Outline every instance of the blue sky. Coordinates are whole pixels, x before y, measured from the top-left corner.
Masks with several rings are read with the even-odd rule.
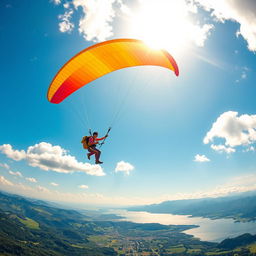
[[[255,68],[256,34],[255,30],[256,6],[254,1],[224,1],[193,0],[189,2],[160,0],[108,1],[96,0],[50,1],[46,0],[30,1],[3,0],[0,4],[1,77],[0,175],[0,182],[2,190],[49,200],[78,203],[82,205],[119,205],[153,203],[171,199],[192,198],[227,195],[231,193],[255,190],[256,143]],[[170,71],[157,67],[138,67],[116,71],[97,80],[73,94],[58,106],[47,101],[46,94],[51,80],[64,63],[80,51],[91,45],[105,40],[124,37],[141,39],[155,47],[164,47],[173,55],[179,66],[181,76],[177,77]],[[80,142],[89,127],[104,135],[119,107],[120,115],[114,124],[110,135],[102,149],[102,166],[96,166],[88,160]]]

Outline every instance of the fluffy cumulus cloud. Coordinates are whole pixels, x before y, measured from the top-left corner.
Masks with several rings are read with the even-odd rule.
[[[203,141],[207,144],[214,141],[214,139],[223,139],[225,144],[214,145],[212,143],[211,148],[217,151],[229,153],[235,152],[235,147],[240,146],[251,147],[253,143],[256,143],[256,115],[250,115],[246,114],[239,116],[237,112],[231,111],[222,113],[213,124],[211,128],[207,133]]]
[[[127,174],[128,176],[133,169],[134,171],[134,166],[127,162],[121,161],[117,163],[115,170],[115,172],[123,172]]]
[[[74,28],[74,24],[71,21],[72,16],[73,12],[73,10],[67,10],[69,11],[64,11],[66,12],[62,15],[59,15],[59,19],[62,21],[59,23],[59,30],[64,33],[66,32],[70,33]]]
[[[21,173],[18,171],[17,172],[9,171],[9,174],[20,177],[23,177]]]
[[[7,156],[7,157],[16,161],[18,161],[22,160],[26,158],[26,152],[23,150],[19,151],[17,150],[13,150],[12,146],[9,144],[2,144],[4,145],[0,145],[0,152],[1,152]]]
[[[75,11],[82,10],[82,15],[79,21],[78,29],[82,36],[88,41],[94,41],[96,42],[105,40],[113,35],[113,21],[116,15],[117,10],[123,12],[128,10],[124,5],[121,0],[107,0],[109,1],[101,0],[86,0],[88,1],[80,0],[74,0],[68,3],[64,3],[63,6],[66,10],[64,14],[58,16],[61,21],[59,24],[59,28],[61,32],[71,32],[74,28],[74,24],[71,20],[73,15]]]
[[[195,162],[208,162],[211,160],[209,159],[204,155],[201,155],[197,154],[194,159]]]
[[[247,41],[249,50],[256,51],[256,0],[213,0],[215,1],[209,0],[194,0],[195,3],[202,7],[207,11],[209,11],[214,18],[223,23],[225,20],[229,20],[237,22],[240,26],[236,34],[238,36],[240,35]]]
[[[105,175],[102,168],[98,165],[93,165],[86,163],[78,162],[74,156],[69,155],[67,151],[59,146],[53,146],[51,143],[42,142],[31,146],[26,150],[14,150],[11,145],[5,144],[0,146],[0,151],[4,154],[9,158],[15,160],[15,161],[26,160],[30,166],[39,168],[46,171],[50,170],[61,173],[73,173],[74,171],[78,171],[83,172],[90,175],[101,176]]]
[[[32,183],[37,183],[37,180],[35,178],[31,177],[27,177],[26,180]]]
[[[212,30],[213,30],[214,26],[213,24],[204,24],[202,27],[198,25],[194,25],[193,30],[193,34],[191,36],[192,40],[194,41],[197,46],[202,47],[203,47],[206,40],[210,35]]]
[[[175,46],[188,41],[193,42],[198,46],[203,46],[205,41],[208,37],[214,27],[213,24],[202,24],[198,21],[193,21],[189,16],[197,12],[197,7],[192,1],[180,0],[138,0],[131,4],[127,1],[119,0],[73,0],[68,3],[62,4],[65,10],[64,14],[59,15],[60,22],[59,25],[60,32],[69,32],[74,29],[75,24],[71,22],[72,18],[75,14],[81,15],[79,20],[78,29],[81,35],[88,41],[100,42],[108,39],[113,36],[116,28],[114,21],[116,17],[120,18],[118,23],[122,25],[122,37],[135,37],[147,41],[168,42],[165,44],[169,45],[176,41]],[[166,45],[161,45],[161,47],[166,47]],[[175,33],[175,39],[173,36]]]
[[[220,144],[221,145],[216,145],[212,144],[211,147],[213,150],[223,153],[227,153],[228,154],[236,152],[236,149],[232,148],[233,147],[228,147],[224,145]]]
[[[118,3],[121,1],[111,0],[90,0],[86,1],[80,0],[73,0],[73,4],[76,10],[81,7],[85,15],[80,19],[79,24],[79,32],[83,35],[86,40],[91,41],[103,41],[112,36],[113,34],[112,27],[112,23],[115,16],[114,4]]]
[[[185,41],[192,41],[198,46],[203,46],[215,25],[207,23],[195,15],[198,11],[199,7],[209,12],[215,21],[222,22],[228,20],[236,22],[240,25],[236,35],[241,36],[247,41],[248,49],[252,51],[256,51],[256,4],[255,0],[214,0],[189,0],[137,0],[131,4],[128,0],[125,3],[121,0],[73,0],[62,4],[66,12],[58,17],[60,18],[59,28],[61,32],[69,32],[73,30],[75,26],[71,21],[72,17],[76,13],[80,15],[78,29],[85,39],[85,40],[98,42],[106,40],[113,36],[116,28],[114,22],[116,17],[121,18],[123,28],[122,32],[122,36],[132,36],[147,41],[147,39],[154,40],[168,41],[170,45],[174,40],[173,34],[175,34],[176,43],[179,44]],[[61,0],[54,0],[54,4],[60,4]],[[161,31],[168,32],[163,34]]]

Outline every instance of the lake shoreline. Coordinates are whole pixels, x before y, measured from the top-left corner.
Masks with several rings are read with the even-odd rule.
[[[213,242],[220,242],[228,238],[233,238],[246,233],[255,234],[256,226],[256,222],[235,222],[234,219],[228,218],[219,218],[213,219],[206,217],[201,217],[189,215],[178,215],[162,213],[152,213],[144,211],[136,211],[120,210],[114,209],[116,210],[110,210],[111,213],[124,218],[119,220],[129,221],[137,223],[158,223],[164,225],[169,225],[188,226],[188,229],[183,231],[185,234],[194,236],[196,238],[202,241]]]

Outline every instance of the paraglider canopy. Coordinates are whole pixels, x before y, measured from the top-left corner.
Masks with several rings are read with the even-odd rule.
[[[59,71],[54,78],[49,88],[47,98],[52,103],[60,103],[71,94],[83,86],[102,76],[119,69],[136,66],[151,65],[160,66],[172,70],[178,77],[179,73],[179,69],[174,59],[167,51],[154,49],[147,46],[143,41],[132,39],[116,39],[96,44],[80,52],[66,63]]]

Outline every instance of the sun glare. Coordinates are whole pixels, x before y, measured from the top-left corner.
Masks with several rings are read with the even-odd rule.
[[[189,36],[191,32],[193,26],[188,17],[187,16],[188,10],[187,12],[188,6],[182,1],[158,0],[141,0],[139,6],[134,10],[130,16],[130,27],[129,29],[132,36],[142,40],[146,43],[153,48],[159,48],[164,49],[176,55],[184,51],[189,40]]]

